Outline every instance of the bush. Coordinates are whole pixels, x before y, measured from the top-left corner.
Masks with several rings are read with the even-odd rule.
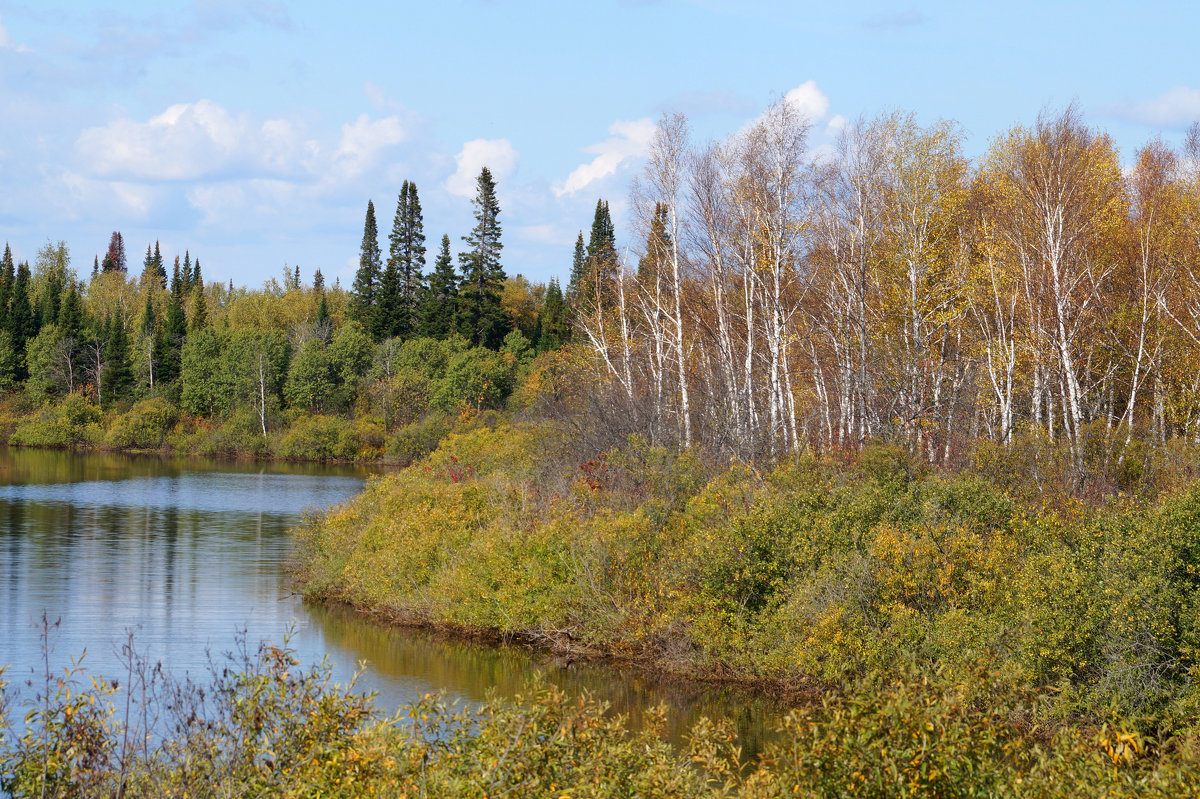
[[[157,449],[162,447],[167,435],[178,421],[179,415],[178,409],[163,398],[156,397],[136,402],[130,410],[116,418],[105,438],[105,443],[108,447],[118,449]]]
[[[91,446],[103,437],[98,424],[102,413],[81,393],[72,393],[57,403],[47,403],[32,417],[19,422],[9,440],[10,445],[19,446],[57,448],[69,448]]]
[[[403,466],[407,466],[428,455],[436,449],[439,443],[451,430],[450,422],[444,414],[432,413],[419,420],[406,425],[395,433],[388,443],[385,452],[385,458],[390,462]]]
[[[320,415],[298,417],[277,439],[273,448],[275,454],[283,458],[301,460],[355,460],[359,456],[360,438],[352,423],[342,418]]]

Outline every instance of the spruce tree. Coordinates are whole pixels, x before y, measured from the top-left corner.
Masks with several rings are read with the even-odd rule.
[[[365,329],[378,342],[395,335],[401,313],[400,296],[400,278],[397,265],[389,260],[382,273],[376,294],[376,302],[374,310],[370,317],[371,324]]]
[[[129,361],[128,340],[123,319],[119,312],[112,315],[106,327],[105,336],[103,376],[102,383],[103,388],[102,401],[112,401],[127,395],[133,383],[133,372]]]
[[[6,242],[3,258],[0,262],[0,329],[8,330],[8,318],[11,296],[15,279],[15,267],[10,246]]]
[[[352,295],[350,299],[350,316],[360,322],[364,328],[370,330],[373,326],[372,318],[374,314],[381,273],[381,254],[379,246],[376,220],[373,202],[369,200],[367,208],[360,254],[359,265],[352,288]]]
[[[167,278],[167,273],[165,269],[163,258],[161,254],[159,242],[156,240],[154,247],[154,263],[155,271],[158,277],[161,289],[166,289],[168,285]]]
[[[579,296],[581,290],[587,283],[587,254],[581,230],[578,234],[574,249],[567,294],[569,300],[574,303]]]
[[[114,271],[123,273],[127,271],[126,254],[122,234],[118,231],[114,231],[111,237],[109,246],[105,257],[101,267],[103,271],[108,272]]]
[[[190,251],[186,249],[181,274],[181,278],[182,282],[181,286],[184,293],[188,293],[193,284],[192,277]]]
[[[448,235],[443,235],[439,252],[435,259],[433,268],[424,291],[419,310],[419,331],[420,335],[443,339],[455,332],[455,315],[458,291],[459,277],[455,269],[450,251],[450,239]]]
[[[395,297],[389,299],[393,307],[389,335],[410,337],[417,326],[417,306],[421,297],[426,254],[423,216],[415,183],[404,181],[398,200],[392,231],[389,237],[389,251],[388,270],[395,273]]]
[[[16,353],[23,353],[27,342],[37,334],[36,323],[30,297],[30,289],[31,273],[27,262],[22,262],[17,268],[9,310],[8,329]],[[18,357],[17,378],[22,381],[28,376],[24,358]]]
[[[194,299],[193,302],[193,311],[190,323],[190,330],[194,332],[205,328],[208,323],[206,301],[205,295],[202,287],[198,286],[193,288]]]
[[[569,338],[568,308],[558,281],[553,278],[549,282],[538,319],[538,339],[534,344],[539,352],[559,349]]]
[[[190,284],[193,287],[198,288],[202,293],[204,289],[204,283],[199,259],[197,258],[194,262]]]
[[[160,375],[163,383],[169,383],[176,380],[180,374],[183,345],[187,335],[187,323],[184,304],[183,280],[178,257],[176,257],[170,287],[170,294],[165,321],[161,327],[159,346],[164,355],[160,363]]]
[[[82,303],[82,298],[77,284],[72,280],[65,290],[56,323],[64,337],[80,342],[84,323]]]
[[[608,202],[600,198],[597,202],[588,245],[584,271],[586,281],[578,286],[578,297],[584,307],[592,306],[609,298],[612,294],[616,279],[618,262],[615,239],[615,230],[611,217]]]
[[[668,224],[667,206],[660,202],[656,204],[643,254],[638,263],[638,278],[641,285],[650,286],[662,275],[665,268],[670,247],[670,236]]]
[[[509,321],[501,303],[501,293],[506,276],[500,261],[501,241],[501,229],[498,217],[500,212],[495,194],[495,183],[489,170],[485,165],[477,179],[477,194],[473,202],[476,223],[470,234],[462,239],[470,248],[459,255],[463,276],[458,299],[458,329],[474,345],[497,349],[510,328]]]

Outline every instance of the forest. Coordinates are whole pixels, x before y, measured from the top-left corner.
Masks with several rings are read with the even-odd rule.
[[[585,697],[573,700],[535,683],[523,700],[458,712],[432,697],[412,707],[403,726],[269,646],[224,674],[217,722],[179,723],[167,747],[136,762],[129,785],[187,787],[196,773],[213,774],[229,789],[355,795],[373,788],[411,795],[766,796],[1180,796],[1200,791],[1200,369],[1200,128],[1193,127],[1181,152],[1156,139],[1127,158],[1073,106],[1003,132],[973,161],[957,125],[897,111],[846,123],[831,146],[814,146],[808,121],[781,102],[726,142],[694,145],[685,117],[664,115],[632,192],[630,242],[619,244],[608,202],[599,199],[587,238],[579,232],[566,286],[505,275],[494,182],[484,169],[457,267],[445,235],[428,274],[417,187],[402,186],[385,257],[373,203],[368,204],[353,286],[302,285],[296,270],[258,291],[203,283],[188,252],[168,275],[153,247],[138,281],[125,272],[119,236],[85,287],[70,273],[64,246],[47,245],[30,267],[2,272],[10,443],[395,462],[357,497],[296,529],[295,580],[309,601],[347,604],[383,621],[529,646],[571,658],[598,658],[687,679],[739,684],[790,703],[781,739],[753,763],[741,763],[730,730],[702,723],[679,752],[652,727],[634,732]],[[54,736],[10,743],[11,786],[36,785],[38,765],[96,752],[95,784],[110,785],[125,765],[102,747],[70,749],[71,734],[113,740],[112,716],[53,717]]]

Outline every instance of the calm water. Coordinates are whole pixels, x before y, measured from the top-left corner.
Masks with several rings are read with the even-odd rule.
[[[51,666],[61,666],[83,653],[88,672],[121,676],[120,646],[132,630],[137,650],[177,672],[203,673],[209,656],[232,649],[239,629],[252,641],[280,641],[291,630],[291,644],[307,664],[328,656],[338,679],[346,681],[363,661],[368,669],[358,685],[378,692],[381,705],[394,709],[428,692],[442,690],[461,701],[480,701],[491,689],[506,697],[520,691],[535,671],[571,691],[590,690],[637,722],[646,707],[665,702],[675,736],[703,715],[735,720],[745,749],[754,752],[778,715],[766,702],[729,692],[661,683],[634,672],[589,664],[562,668],[551,659],[521,649],[446,642],[422,634],[382,627],[342,610],[306,606],[288,589],[282,567],[290,551],[287,531],[307,510],[326,507],[354,496],[368,475],[353,468],[219,463],[0,449],[0,664],[9,664],[8,678],[14,685],[42,668],[41,616],[58,623],[49,636]]]

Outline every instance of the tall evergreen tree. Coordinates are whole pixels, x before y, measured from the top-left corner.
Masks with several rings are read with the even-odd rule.
[[[8,320],[11,297],[15,279],[15,267],[10,246],[6,243],[3,257],[0,261],[0,329],[8,330]]]
[[[470,248],[459,255],[463,276],[458,299],[458,330],[466,336],[473,345],[497,349],[511,327],[501,302],[501,293],[506,275],[500,262],[501,240],[501,228],[498,218],[500,211],[496,197],[495,184],[489,169],[484,166],[477,179],[477,194],[473,202],[476,223],[470,234],[462,239]]]
[[[587,254],[583,236],[581,230],[578,234],[574,249],[567,294],[568,301],[575,302],[579,295],[582,287],[587,285]]]
[[[375,212],[373,202],[369,200],[367,208],[360,254],[359,265],[352,288],[352,295],[350,299],[350,315],[369,330],[373,327],[373,318],[381,275],[381,257]]]
[[[185,250],[185,254],[181,274],[181,278],[182,282],[181,286],[184,294],[188,293],[193,284],[191,266],[190,250]]]
[[[119,311],[110,317],[106,326],[103,360],[102,400],[111,401],[127,396],[133,384],[133,372],[130,364],[128,339],[123,318]]]
[[[14,351],[23,354],[27,341],[37,335],[36,322],[30,297],[31,273],[27,262],[22,262],[17,268],[9,309],[8,330],[13,342]],[[28,375],[23,358],[18,358],[17,378],[23,381]]]
[[[190,283],[191,287],[198,288],[202,293],[204,289],[204,283],[199,259],[197,258],[194,262]]]
[[[410,337],[417,326],[417,306],[421,297],[426,254],[423,216],[415,183],[405,180],[402,186],[397,205],[392,231],[389,237],[389,256],[387,268],[395,274],[395,296],[389,300],[393,308],[387,336]]]
[[[114,271],[123,273],[127,271],[126,255],[122,234],[118,231],[114,231],[110,239],[110,243],[101,267],[103,271],[108,272]]]
[[[537,327],[538,335],[537,341],[533,342],[538,351],[556,350],[568,341],[570,332],[568,313],[568,307],[557,279],[552,278],[547,287],[541,310],[539,314]]]
[[[660,202],[656,204],[643,254],[638,263],[638,278],[641,285],[652,286],[665,269],[670,248],[670,238],[668,212],[666,204]]]
[[[161,328],[159,346],[163,354],[160,364],[161,382],[170,383],[179,378],[182,360],[182,350],[187,334],[187,323],[184,305],[185,298],[182,274],[178,257],[176,257],[170,287],[170,296],[165,320]]]
[[[159,279],[161,288],[166,289],[168,285],[167,274],[165,269],[164,262],[161,252],[159,243],[156,239],[154,246],[154,253],[153,258],[155,271]]]
[[[597,202],[591,229],[584,269],[585,282],[580,283],[577,287],[577,298],[587,307],[608,298],[612,293],[617,275],[618,261],[615,238],[615,229],[611,217],[608,202],[600,198]]]
[[[56,324],[64,336],[73,339],[77,342],[81,341],[84,324],[82,297],[77,283],[72,280],[65,289]]]
[[[193,310],[190,322],[190,330],[195,331],[202,330],[208,325],[207,308],[206,298],[202,287],[198,286],[193,288]]]
[[[439,338],[446,338],[455,332],[455,315],[458,293],[459,277],[454,266],[450,250],[450,239],[448,235],[443,235],[439,252],[435,259],[433,269],[428,279],[419,308],[419,333],[424,336]]]

